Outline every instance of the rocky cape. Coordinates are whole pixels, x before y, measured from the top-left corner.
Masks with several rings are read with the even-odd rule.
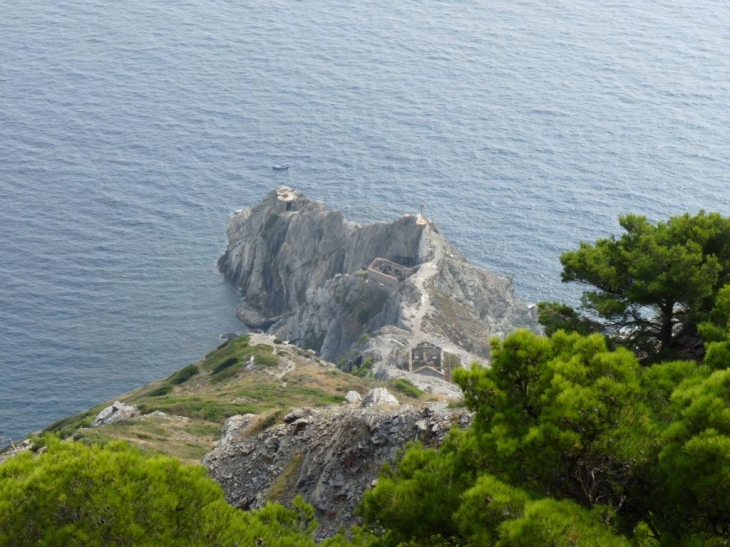
[[[535,311],[514,295],[510,278],[471,266],[456,248],[446,240],[433,221],[410,213],[393,222],[362,225],[346,220],[341,210],[327,210],[323,203],[310,200],[292,188],[282,187],[270,192],[261,203],[233,214],[227,230],[229,244],[218,265],[223,275],[239,286],[243,299],[237,315],[251,327],[264,330],[305,349],[314,349],[324,358],[349,370],[371,357],[376,376],[384,380],[404,375],[424,390],[453,395],[453,385],[439,381],[439,374],[432,372],[429,379],[414,373],[413,349],[425,341],[436,346],[450,365],[489,361],[489,338],[502,336],[521,326],[539,332]],[[449,378],[441,361],[440,376]]]
[[[224,343],[195,364],[107,403],[50,425],[44,432],[100,443],[122,439],[144,449],[167,453],[190,463],[202,460],[231,503],[242,508],[256,508],[268,501],[288,502],[299,493],[315,507],[322,538],[359,521],[353,512],[385,462],[392,461],[410,440],[437,447],[452,426],[468,427],[473,416],[463,408],[452,408],[443,400],[460,398],[461,390],[447,379],[452,367],[476,361],[489,363],[489,337],[505,335],[519,326],[539,330],[534,311],[514,295],[509,278],[471,266],[431,220],[408,214],[393,222],[358,225],[287,187],[270,192],[260,204],[233,214],[228,229],[229,245],[218,265],[227,278],[239,286],[243,301],[237,313],[250,327],[268,331],[244,336],[226,335]],[[0,454],[0,460],[38,446],[29,438]],[[344,373],[370,365],[375,378]],[[397,380],[404,377],[425,393]],[[395,399],[385,388],[397,391]]]

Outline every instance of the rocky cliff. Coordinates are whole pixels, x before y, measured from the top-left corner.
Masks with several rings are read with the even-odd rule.
[[[269,193],[261,203],[233,214],[227,231],[229,244],[218,265],[228,279],[240,286],[243,300],[237,314],[250,327],[263,329],[301,347],[317,351],[325,359],[353,367],[372,357],[375,372],[384,379],[413,369],[413,349],[426,341],[452,357],[449,363],[487,362],[490,336],[501,336],[521,326],[538,330],[534,312],[515,296],[509,278],[473,267],[442,235],[434,222],[417,215],[406,215],[391,223],[381,222],[363,226],[346,220],[341,211],[331,211],[290,188],[282,187]],[[433,373],[433,379],[414,379],[426,389],[448,391]],[[443,362],[438,362],[441,375],[447,376]]]
[[[427,445],[438,446],[451,426],[466,427],[471,423],[472,415],[463,409],[448,409],[445,403],[430,403],[418,407],[393,405],[377,399],[368,403],[366,398],[362,404],[356,402],[323,409],[298,409],[285,417],[286,424],[276,426],[260,433],[250,433],[256,417],[252,415],[236,416],[228,420],[220,444],[202,460],[214,479],[221,484],[229,502],[235,506],[248,509],[261,507],[268,501],[290,502],[295,495],[301,495],[314,506],[320,527],[318,531],[320,537],[330,536],[343,526],[347,528],[359,522],[354,512],[366,489],[372,486],[383,463],[394,459],[398,450],[404,448],[407,442],[418,440]]]

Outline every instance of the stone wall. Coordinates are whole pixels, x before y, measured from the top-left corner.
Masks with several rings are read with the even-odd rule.
[[[416,374],[432,377],[444,380],[444,374],[438,370],[429,366],[425,366],[427,367],[422,367],[417,369],[413,371],[415,375]]]
[[[403,281],[414,274],[416,270],[405,266],[384,258],[375,258],[368,268],[368,271],[376,271],[396,278],[399,282]]]
[[[372,269],[368,269],[368,284],[380,288],[389,292],[395,292],[398,290],[399,282],[395,277],[380,272]]]

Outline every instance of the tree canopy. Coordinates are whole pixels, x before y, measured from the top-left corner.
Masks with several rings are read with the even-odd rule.
[[[716,370],[687,360],[644,366],[625,348],[610,349],[602,335],[558,332],[548,339],[523,330],[493,343],[493,367],[456,371],[455,378],[465,394],[466,404],[476,413],[471,430],[453,432],[439,451],[413,445],[396,465],[386,468],[376,488],[366,495],[363,505],[364,518],[387,529],[383,545],[556,546],[629,546],[730,545],[730,370]]]
[[[81,443],[49,438],[46,453],[37,456],[29,452],[18,455],[0,465],[0,545],[7,546],[161,546],[220,546],[313,547],[316,524],[311,507],[297,499],[292,510],[273,503],[256,512],[240,511],[225,502],[222,491],[201,466],[187,466],[170,457],[147,457],[123,442],[89,446]],[[324,544],[330,547],[349,544],[339,535]]]
[[[619,237],[601,238],[593,244],[583,242],[578,249],[561,254],[562,281],[579,283],[588,287],[581,298],[582,316],[572,312],[569,307],[557,303],[541,304],[540,319],[549,334],[561,328],[578,331],[587,328],[597,330],[611,338],[613,342],[626,345],[651,358],[669,354],[683,336],[696,334],[699,323],[710,321],[720,290],[730,283],[730,220],[716,213],[703,212],[694,215],[684,214],[656,224],[650,223],[645,217],[631,214],[619,217],[619,223],[626,232]]]

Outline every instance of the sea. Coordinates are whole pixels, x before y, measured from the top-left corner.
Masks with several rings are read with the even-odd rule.
[[[0,437],[19,438],[54,421],[110,399],[192,363],[220,344],[220,334],[245,331],[233,313],[240,295],[215,269],[226,244],[225,230],[231,211],[253,205],[275,186],[287,184],[360,222],[389,221],[423,208],[473,264],[512,276],[515,290],[525,301],[558,300],[575,303],[581,288],[560,283],[560,252],[619,231],[618,215],[634,211],[654,221],[703,209],[730,215],[730,8],[727,0],[364,0],[23,0],[0,0]],[[286,173],[271,170],[279,162],[292,166]]]

